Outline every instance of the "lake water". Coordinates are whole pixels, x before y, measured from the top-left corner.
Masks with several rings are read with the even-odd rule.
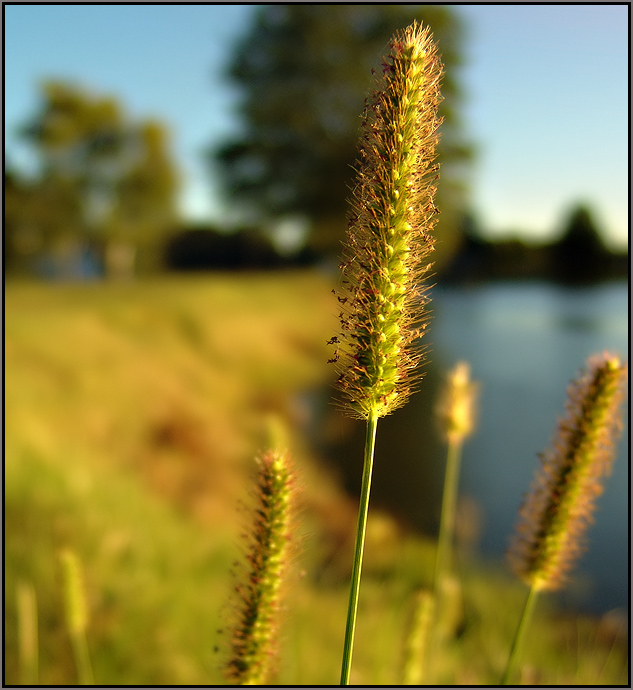
[[[436,529],[443,468],[433,459],[446,454],[431,423],[433,403],[443,373],[460,359],[470,362],[473,378],[482,383],[477,432],[466,442],[462,460],[460,493],[474,500],[482,522],[476,550],[488,558],[502,559],[514,530],[518,508],[538,466],[538,453],[548,446],[564,408],[567,386],[591,354],[610,350],[628,359],[628,285],[621,282],[577,289],[536,282],[434,288],[432,295],[433,319],[427,337],[430,348],[426,380],[407,406],[379,424],[372,502],[396,511],[418,528],[429,533]],[[555,596],[561,605],[598,613],[615,608],[629,609],[629,449],[627,424],[618,447],[618,456],[599,502],[594,522],[587,534],[588,549],[574,570],[572,584]],[[361,471],[358,461],[346,461],[352,451],[336,452],[350,491],[358,492]],[[362,429],[355,432],[354,447],[362,447]]]

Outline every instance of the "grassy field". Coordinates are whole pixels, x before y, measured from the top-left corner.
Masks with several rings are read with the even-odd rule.
[[[326,341],[335,330],[336,306],[328,279],[318,273],[291,273],[167,277],[139,283],[70,285],[6,284],[5,303],[5,682],[20,683],[16,594],[19,583],[32,583],[38,600],[39,683],[73,685],[77,679],[63,613],[60,550],[70,546],[83,562],[90,613],[88,642],[97,684],[224,684],[222,669],[231,614],[231,568],[238,554],[246,516],[239,503],[248,503],[257,452],[264,448],[271,419],[283,426],[302,484],[301,542],[287,598],[277,681],[282,684],[338,684],[356,509],[306,441],[311,413],[304,396],[332,382]],[[370,521],[352,678],[356,684],[399,684],[404,634],[415,588],[430,581],[435,544],[405,532],[387,515],[373,514]],[[464,569],[456,635],[437,659],[438,684],[498,684],[526,590],[503,574],[476,562]],[[525,681],[531,684],[627,684],[627,633],[610,621],[558,615],[541,601],[526,654]]]

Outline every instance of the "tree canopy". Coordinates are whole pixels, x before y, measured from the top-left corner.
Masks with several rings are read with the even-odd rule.
[[[437,237],[445,237],[447,247],[458,226],[464,204],[467,165],[472,151],[466,142],[459,117],[462,95],[455,73],[462,60],[463,27],[451,8],[439,5],[327,5],[294,4],[260,6],[251,29],[237,45],[229,70],[229,78],[242,89],[240,112],[242,133],[212,153],[219,163],[227,194],[252,216],[267,220],[296,215],[310,218],[313,228],[308,242],[319,251],[337,254],[346,224],[347,202],[357,151],[357,137],[364,100],[371,83],[371,69],[380,69],[380,59],[392,34],[417,19],[431,26],[446,68],[442,91],[444,98],[440,112],[444,119],[439,155],[442,171],[437,203],[442,213]]]
[[[609,256],[609,252],[605,246],[591,210],[586,204],[580,203],[571,208],[564,223],[562,236],[554,248],[554,259],[558,268],[560,278],[569,282],[581,283],[588,280],[594,280],[603,276],[606,272]]]
[[[42,85],[39,111],[20,133],[35,148],[39,161],[39,173],[34,180],[21,180],[14,174],[4,186],[20,203],[12,203],[10,239],[15,257],[26,245],[48,252],[59,246],[88,246],[102,254],[106,264],[116,255],[112,247],[127,247],[127,253],[143,266],[155,261],[155,247],[176,217],[177,174],[170,156],[167,132],[160,123],[153,121],[134,122],[128,118],[117,98],[94,95],[76,86],[58,81],[48,81]]]

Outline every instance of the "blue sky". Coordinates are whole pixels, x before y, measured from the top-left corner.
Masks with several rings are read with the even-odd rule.
[[[508,231],[533,240],[550,236],[558,230],[573,203],[588,202],[609,240],[621,246],[627,244],[629,183],[628,178],[628,5],[457,5],[456,10],[468,21],[467,62],[460,75],[467,96],[464,114],[467,130],[479,151],[472,177],[472,203],[482,226],[495,236]],[[222,219],[223,203],[203,159],[203,150],[238,128],[233,112],[238,94],[222,76],[235,38],[247,30],[256,5],[32,5],[5,5],[5,146],[10,160],[20,166],[32,166],[32,158],[15,136],[16,128],[37,111],[37,84],[47,76],[75,81],[98,93],[117,95],[133,118],[158,117],[172,128],[173,150],[183,178],[181,206],[187,217]]]

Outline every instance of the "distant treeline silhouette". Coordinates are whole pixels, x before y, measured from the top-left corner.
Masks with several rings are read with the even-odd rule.
[[[242,228],[227,232],[204,224],[185,228],[173,235],[166,245],[164,263],[167,270],[184,271],[271,269],[295,266],[306,266],[316,263],[317,257],[311,249],[305,248],[291,255],[282,254],[267,235],[257,228]]]
[[[527,243],[519,239],[491,241],[484,239],[471,220],[465,222],[463,243],[447,270],[441,277],[444,282],[475,282],[488,280],[535,279],[550,280],[572,284],[582,284],[620,278],[627,278],[629,274],[629,256],[627,251],[614,252],[606,246],[588,208],[579,204],[571,212],[559,240],[542,244]]]
[[[546,244],[529,244],[517,239],[491,241],[484,239],[472,222],[465,220],[462,244],[446,269],[436,277],[444,282],[467,282],[504,279],[543,279],[569,283],[585,283],[627,277],[629,272],[628,252],[614,253],[605,245],[588,209],[584,206],[577,206],[571,214],[559,240]],[[166,246],[164,264],[168,270],[184,271],[273,269],[314,265],[336,257],[327,257],[306,247],[293,254],[280,254],[270,237],[255,227],[226,232],[209,225],[197,225],[183,228],[172,235]]]

